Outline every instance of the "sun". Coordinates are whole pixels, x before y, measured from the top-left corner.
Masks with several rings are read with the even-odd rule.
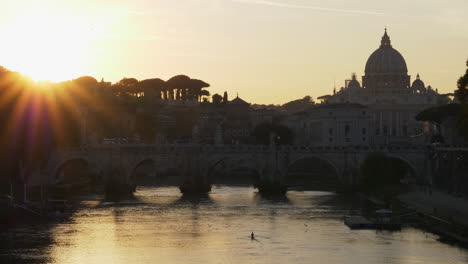
[[[88,48],[90,40],[90,29],[86,22],[81,20],[77,17],[61,16],[52,16],[39,12],[30,12],[18,18],[2,32],[3,39],[0,64],[12,70],[20,72],[36,80],[63,81],[78,77],[82,73],[87,60]]]

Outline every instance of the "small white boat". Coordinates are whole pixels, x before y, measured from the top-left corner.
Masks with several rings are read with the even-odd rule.
[[[401,223],[399,218],[393,215],[393,211],[386,209],[380,209],[375,211],[376,216],[374,220],[375,223],[379,229],[393,229],[391,230],[400,229],[401,227]]]
[[[344,216],[344,223],[351,229],[373,229],[375,228],[375,224],[369,220],[362,216]]]
[[[362,216],[344,216],[344,223],[351,229],[380,229],[397,230],[401,228],[401,223],[398,218],[393,216],[393,211],[385,209],[381,209],[376,211],[375,212],[375,217],[371,219],[366,218]]]

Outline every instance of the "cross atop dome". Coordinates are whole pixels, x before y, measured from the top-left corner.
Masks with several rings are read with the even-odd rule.
[[[379,47],[391,47],[391,41],[387,33],[387,29],[385,26],[385,32],[383,36],[381,42],[381,46]]]

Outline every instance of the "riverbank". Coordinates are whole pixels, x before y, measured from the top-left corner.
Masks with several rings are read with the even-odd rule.
[[[455,197],[439,191],[424,192],[420,191],[407,191],[396,196],[390,206],[393,208],[395,213],[404,213],[400,216],[405,219],[405,223],[438,235],[441,241],[452,243],[468,248],[468,201],[462,198]],[[361,193],[357,194],[375,206],[383,207],[386,204],[378,198]]]
[[[436,216],[443,219],[451,222],[455,222],[468,227],[468,200],[452,196],[448,194],[438,191],[427,192],[417,191],[412,191],[398,195],[398,199],[409,206],[423,213]]]
[[[423,192],[418,190],[400,194],[397,198],[409,208],[418,212],[422,219],[419,224],[426,229],[441,236],[441,239],[450,242],[455,242],[468,248],[468,201],[465,199],[453,196],[440,191]]]

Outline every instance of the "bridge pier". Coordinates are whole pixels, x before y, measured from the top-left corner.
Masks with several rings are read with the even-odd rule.
[[[110,170],[109,175],[105,183],[105,195],[106,199],[123,199],[133,197],[133,194],[136,190],[136,185],[129,180],[130,178],[126,176],[126,169],[122,167],[118,167]]]
[[[206,173],[202,166],[201,161],[200,153],[199,149],[191,149],[193,150],[188,152],[183,155],[180,163],[183,167],[183,175],[185,180],[179,187],[180,191],[185,195],[205,194],[211,191],[211,184],[207,180]]]
[[[263,194],[272,195],[282,195],[286,193],[288,189],[288,186],[281,180],[280,179],[284,177],[279,176],[280,172],[278,171],[273,171],[266,174],[269,176],[265,177],[261,177],[258,182],[254,183],[254,188],[258,189],[259,193]]]
[[[254,188],[258,189],[259,193],[269,195],[283,195],[287,192],[288,186],[284,182],[285,177],[289,160],[289,153],[283,154],[279,153],[277,146],[272,146],[272,149],[266,153],[266,160],[260,174],[259,180],[254,184]]]

